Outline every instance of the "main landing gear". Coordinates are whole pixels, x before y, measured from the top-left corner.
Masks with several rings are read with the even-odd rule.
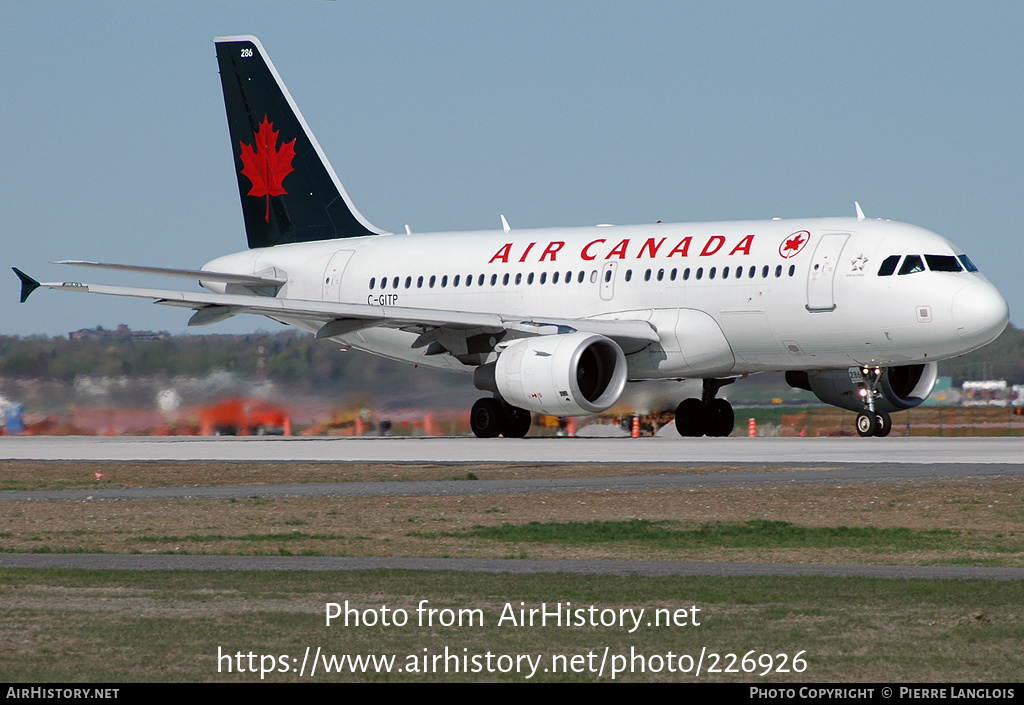
[[[871,436],[882,437],[889,435],[892,427],[892,422],[889,413],[875,410],[875,399],[879,393],[877,389],[881,374],[881,368],[861,368],[864,384],[860,391],[865,409],[858,413],[856,420],[857,433],[862,437],[867,437]]]
[[[521,438],[526,436],[532,423],[532,416],[528,410],[513,406],[498,398],[489,397],[479,399],[473,406],[471,412],[471,427],[474,434],[480,438],[492,438],[502,435],[507,438]]]
[[[730,403],[724,399],[714,398],[721,387],[733,382],[733,380],[704,379],[702,399],[690,398],[680,403],[675,414],[676,428],[680,435],[686,437],[698,437],[702,436],[723,437],[730,435],[734,426],[734,412]]]

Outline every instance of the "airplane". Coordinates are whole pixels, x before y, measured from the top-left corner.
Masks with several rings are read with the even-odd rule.
[[[822,402],[857,412],[856,429],[864,437],[886,436],[892,427],[890,413],[921,404],[935,385],[938,361],[972,351],[994,340],[1009,322],[1007,302],[961,249],[937,234],[913,225],[865,217],[858,203],[855,216],[782,220],[512,229],[503,214],[501,230],[420,234],[388,232],[371,224],[354,206],[260,41],[251,35],[216,38],[215,44],[249,250],[216,258],[197,270],[65,260],[61,264],[198,280],[201,292],[62,282],[40,283],[17,268],[23,303],[36,288],[141,298],[193,310],[189,326],[212,324],[242,313],[266,316],[340,345],[419,365],[471,374],[475,387],[488,394],[472,405],[471,428],[477,437],[524,437],[535,413],[562,417],[598,414],[617,402],[629,381],[702,379],[702,396],[681,400],[675,412],[676,429],[684,437],[730,435],[734,425],[734,409],[717,393],[725,386],[756,372],[783,371],[788,384],[813,392]]]

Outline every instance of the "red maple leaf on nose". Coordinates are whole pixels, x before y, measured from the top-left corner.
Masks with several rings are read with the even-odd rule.
[[[291,164],[295,154],[294,147],[296,139],[277,147],[279,131],[273,130],[273,125],[265,114],[264,120],[254,133],[254,146],[240,142],[243,167],[242,174],[252,182],[252,187],[247,195],[257,197],[265,197],[267,206],[265,219],[269,223],[269,197],[288,194],[282,185],[283,179],[294,170]]]

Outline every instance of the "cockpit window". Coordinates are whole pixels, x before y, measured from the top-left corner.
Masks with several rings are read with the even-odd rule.
[[[951,255],[929,255],[925,254],[925,259],[928,266],[929,270],[936,272],[961,272],[962,268],[957,258]]]
[[[977,272],[978,269],[966,254],[962,254],[958,256],[958,258],[968,272]]]
[[[917,255],[908,255],[899,270],[899,275],[906,275],[924,271],[925,269],[924,264],[921,257]]]
[[[889,276],[893,274],[900,259],[901,255],[893,255],[886,258],[881,265],[878,272],[878,276]]]

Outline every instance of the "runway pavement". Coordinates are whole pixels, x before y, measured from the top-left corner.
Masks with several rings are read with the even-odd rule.
[[[1001,464],[1024,465],[1024,437],[975,438],[895,437],[885,438],[658,438],[543,438],[509,439],[374,437],[318,438],[244,437],[35,437],[0,437],[0,459],[144,461],[149,460],[174,461],[213,460],[217,461],[443,463],[687,463],[789,464],[793,463],[912,464]]]

